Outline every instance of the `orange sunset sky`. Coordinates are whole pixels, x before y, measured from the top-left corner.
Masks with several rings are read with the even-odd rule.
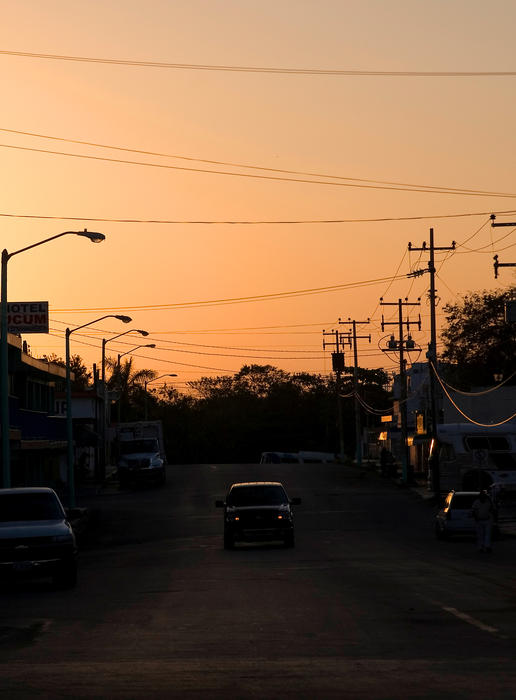
[[[514,271],[507,267],[495,281],[492,255],[498,253],[502,262],[516,261],[514,229],[491,229],[488,214],[498,211],[497,221],[516,221],[515,144],[516,75],[485,75],[515,71],[514,50],[515,3],[510,0],[372,0],[368,2],[337,0],[99,0],[87,3],[58,0],[1,0],[0,244],[10,252],[65,230],[87,228],[107,235],[100,246],[71,235],[15,257],[9,263],[9,301],[49,300],[51,334],[25,336],[35,357],[53,352],[64,357],[64,330],[112,312],[132,315],[131,327],[149,330],[149,338],[125,337],[107,346],[110,356],[150,341],[158,348],[134,352],[135,367],[177,373],[177,387],[198,377],[231,374],[247,363],[271,364],[289,371],[330,372],[330,354],[322,350],[322,330],[336,328],[338,318],[372,319],[358,331],[373,338],[359,343],[360,365],[395,370],[398,358],[380,352],[393,327],[381,331],[382,310],[389,321],[398,310],[378,307],[379,299],[421,298],[422,331],[412,333],[424,352],[411,358],[423,360],[429,334],[428,275],[409,279],[404,275],[427,264],[428,255],[407,252],[408,241],[419,247],[434,227],[437,246],[459,245],[455,253],[437,254],[439,308],[468,291],[503,288],[514,283]],[[72,336],[72,352],[100,364],[100,340],[128,329],[113,318]],[[288,69],[283,72],[206,69],[214,66]],[[49,59],[34,54],[122,61],[117,63]],[[169,66],[134,66],[130,62],[162,63]],[[270,297],[307,290],[311,293]]]

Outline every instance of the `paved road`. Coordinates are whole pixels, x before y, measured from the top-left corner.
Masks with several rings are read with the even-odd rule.
[[[432,531],[433,506],[373,474],[361,476],[356,470],[328,465],[196,465],[170,468],[166,488],[106,493],[82,503],[100,510],[99,525],[81,551],[79,585],[75,591],[54,591],[45,581],[0,589],[0,696],[7,698],[317,698],[514,698],[516,694],[516,539],[508,538],[497,543],[493,555],[479,555],[472,540],[437,542]],[[291,496],[300,496],[304,502],[296,510],[297,548],[249,546],[226,552],[222,547],[221,511],[212,506],[234,480],[281,479]]]

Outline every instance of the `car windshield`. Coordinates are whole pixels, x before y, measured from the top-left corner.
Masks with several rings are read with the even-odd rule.
[[[158,451],[157,441],[152,438],[147,439],[133,440],[125,442],[123,440],[120,445],[120,450],[121,454],[145,453]]]
[[[462,510],[471,509],[473,503],[478,496],[477,494],[457,494],[453,497],[451,505],[452,509],[457,509]]]
[[[286,493],[282,486],[271,484],[263,484],[265,485],[242,486],[231,489],[227,499],[227,505],[240,507],[262,505],[278,505],[288,503],[288,498]]]
[[[51,493],[11,493],[9,494],[0,494],[0,522],[43,520],[55,520],[64,518],[62,510],[55,496]]]

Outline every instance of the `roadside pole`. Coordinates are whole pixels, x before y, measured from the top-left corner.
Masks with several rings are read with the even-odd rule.
[[[345,369],[345,364],[343,348],[344,346],[344,336],[337,330],[328,331],[323,330],[323,337],[330,335],[336,337],[333,342],[323,340],[323,350],[328,346],[334,346],[335,350],[332,354],[332,368],[336,377],[336,390],[337,412],[340,458],[344,462],[345,448],[342,403],[341,390],[341,376]],[[350,344],[349,335],[347,339],[347,344]],[[339,349],[342,345],[342,351]]]
[[[437,499],[440,495],[440,474],[438,444],[438,419],[436,374],[437,370],[437,339],[436,322],[435,251],[450,251],[455,250],[455,240],[451,246],[441,247],[436,247],[434,241],[434,229],[430,227],[429,236],[429,249],[424,241],[420,248],[413,247],[409,241],[408,251],[429,251],[430,256],[427,269],[417,270],[410,274],[414,277],[428,272],[430,276],[430,283],[428,295],[430,306],[431,332],[427,355],[430,386],[430,436],[433,442],[433,446],[431,463],[432,483],[434,493]]]
[[[363,454],[362,443],[361,408],[358,393],[358,358],[357,339],[368,339],[371,343],[371,335],[357,336],[356,327],[357,324],[369,324],[370,320],[368,317],[367,321],[359,321],[348,319],[348,321],[343,321],[339,318],[339,324],[352,324],[352,336],[353,342],[354,364],[353,378],[354,396],[355,432],[355,438],[356,442],[355,455],[356,463],[358,467],[362,467]]]
[[[420,306],[420,299],[416,302],[409,302],[407,298],[403,301],[400,297],[397,302],[384,302],[382,297],[379,305],[386,306],[398,306],[398,321],[389,322],[385,320],[382,314],[382,332],[387,325],[398,325],[399,339],[396,341],[392,335],[386,349],[381,349],[386,352],[395,351],[399,353],[400,400],[399,407],[401,427],[401,450],[402,472],[402,483],[406,486],[409,482],[409,472],[410,460],[408,444],[407,403],[408,398],[407,393],[406,360],[405,362],[404,351],[414,349],[415,345],[409,333],[407,339],[404,339],[403,328],[404,323],[409,331],[411,325],[418,325],[418,330],[421,330],[421,319],[419,315],[418,321],[410,321],[408,317],[405,323],[402,316],[404,306]]]

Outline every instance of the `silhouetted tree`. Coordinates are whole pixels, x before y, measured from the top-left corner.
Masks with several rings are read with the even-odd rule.
[[[465,295],[458,302],[444,306],[446,323],[441,332],[444,348],[441,354],[447,378],[465,387],[494,384],[493,374],[503,374],[506,378],[515,371],[516,343],[516,328],[514,324],[507,323],[504,318],[504,304],[514,297],[516,288],[512,287],[504,291],[488,291],[469,293]]]
[[[155,378],[158,374],[153,370],[148,369],[136,370],[133,369],[133,361],[131,357],[119,364],[116,359],[108,357],[106,360],[106,365],[110,373],[107,383],[108,389],[117,391],[121,394],[119,400],[120,404],[119,411],[121,419],[127,421],[143,419],[144,415],[145,391],[145,382]],[[150,400],[149,396],[146,400]]]
[[[72,381],[72,386],[75,391],[83,391],[87,389],[92,378],[92,374],[88,369],[79,355],[71,355],[70,360],[70,368],[74,378]],[[62,367],[66,366],[65,360],[56,354],[53,353],[48,355],[43,355],[42,358],[44,361],[56,364]]]

